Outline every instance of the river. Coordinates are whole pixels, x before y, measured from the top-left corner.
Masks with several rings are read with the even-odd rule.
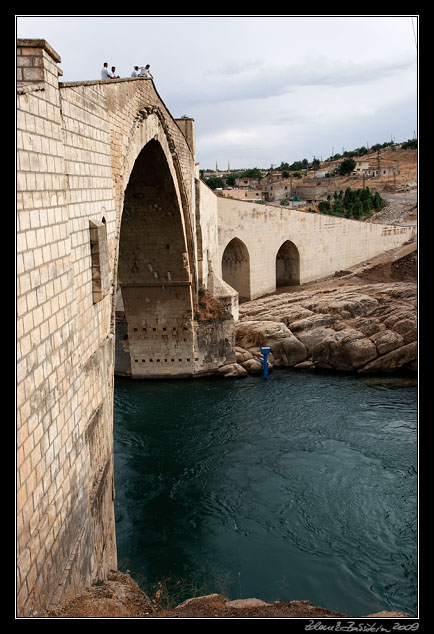
[[[159,580],[181,601],[190,596],[218,592],[232,599],[254,597],[267,601],[307,600],[314,604],[355,617],[390,609],[417,615],[417,387],[414,379],[343,375],[276,370],[267,378],[136,381],[115,378],[114,417],[115,466],[115,511],[119,569],[127,569],[146,591]]]

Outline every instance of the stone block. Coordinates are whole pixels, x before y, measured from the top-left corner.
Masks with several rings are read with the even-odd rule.
[[[22,67],[22,77],[24,81],[35,82],[33,81],[42,82],[44,79],[44,69],[41,67]]]

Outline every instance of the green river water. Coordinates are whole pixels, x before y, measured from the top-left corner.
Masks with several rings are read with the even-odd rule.
[[[275,370],[268,378],[134,381],[117,377],[115,381],[114,416],[115,461],[115,511],[119,569],[128,569],[145,591],[161,580],[179,602],[194,595],[220,592],[232,599],[254,597],[267,601],[308,600],[314,604],[355,617],[386,610],[398,610],[417,616],[417,534],[418,504],[417,387],[414,379],[373,377]]]

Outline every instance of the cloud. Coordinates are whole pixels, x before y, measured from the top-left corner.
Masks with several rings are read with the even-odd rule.
[[[415,70],[415,61],[406,57],[400,60],[362,62],[358,63],[339,60],[312,60],[306,63],[294,65],[279,65],[269,68],[264,64],[255,64],[251,62],[245,65],[237,64],[232,68],[221,67],[219,71],[203,73],[201,85],[193,84],[188,85],[189,100],[193,107],[197,103],[235,101],[247,101],[276,97],[292,93],[304,87],[314,87],[335,88],[374,85],[389,79],[398,80],[408,73]]]
[[[227,103],[224,108],[216,108],[204,118],[198,117],[196,124],[196,139],[197,159],[203,167],[214,166],[216,160],[223,165],[229,160],[233,168],[276,165],[283,161],[291,162],[305,158],[311,160],[313,156],[326,158],[334,153],[341,152],[343,147],[347,150],[379,142],[389,141],[392,134],[395,141],[403,141],[412,138],[414,130],[417,126],[417,113],[412,93],[399,99],[393,94],[387,101],[373,92],[371,101],[364,101],[362,88],[356,88],[352,99],[344,99],[344,90],[330,90],[323,101],[314,98],[317,91],[317,87],[306,87],[302,104],[293,105],[284,98],[275,99],[267,117],[263,117],[254,104],[242,121],[228,115],[235,104]]]

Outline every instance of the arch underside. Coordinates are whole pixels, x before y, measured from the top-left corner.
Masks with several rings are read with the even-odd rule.
[[[146,144],[136,160],[125,192],[120,234],[118,276],[118,283],[121,291],[126,324],[124,337],[129,355],[131,376],[138,378],[154,376],[188,375],[193,373],[193,310],[191,277],[187,244],[180,205],[168,163],[160,144],[153,140]]]
[[[222,256],[222,279],[239,293],[239,301],[245,301],[251,299],[250,276],[250,259],[247,247],[239,238],[233,238],[227,245]]]
[[[298,249],[293,242],[287,240],[280,247],[276,256],[276,287],[298,285],[300,284],[300,258]]]

